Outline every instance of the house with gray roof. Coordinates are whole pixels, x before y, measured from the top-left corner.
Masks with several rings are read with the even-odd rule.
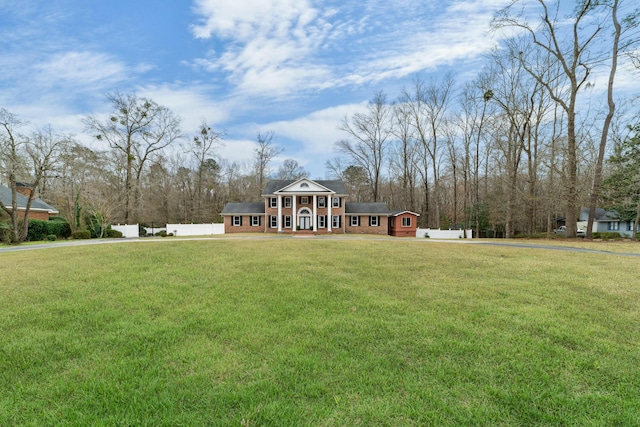
[[[29,213],[29,219],[49,220],[51,216],[59,215],[59,211],[39,198],[35,197],[32,202]],[[18,183],[16,190],[17,190],[16,198],[18,211],[22,216],[26,208],[31,190],[30,186],[24,184]],[[0,185],[0,201],[5,208],[10,211],[12,210],[12,192],[10,188]],[[0,218],[8,213],[3,210],[0,213]]]
[[[634,220],[631,221],[622,219],[620,214],[613,210],[606,210],[602,208],[596,208],[592,230],[592,232],[613,232],[625,237],[632,237],[635,224]],[[579,213],[577,226],[580,228],[586,229],[588,225],[589,209],[584,209]]]
[[[338,180],[313,180],[306,178],[295,180],[272,180],[267,183],[262,193],[263,202],[253,203],[228,203],[221,213],[224,219],[225,233],[252,232],[301,234],[313,233],[318,234],[372,234],[385,235],[389,234],[389,219],[393,214],[384,203],[359,203],[347,202],[348,193],[343,183]],[[413,221],[413,236],[415,237],[415,221]]]

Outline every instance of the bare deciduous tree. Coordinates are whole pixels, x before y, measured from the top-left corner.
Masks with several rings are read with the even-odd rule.
[[[387,149],[392,135],[391,130],[392,108],[387,102],[385,93],[381,91],[374,95],[373,99],[368,103],[366,113],[355,113],[350,119],[345,117],[338,129],[347,133],[351,139],[340,140],[336,144],[338,150],[351,158],[354,165],[362,167],[367,172],[371,188],[373,201],[379,201],[379,188],[383,164],[386,160]]]
[[[124,192],[123,196],[125,209],[124,218],[126,223],[137,220],[140,200],[140,182],[142,173],[146,164],[152,157],[171,144],[181,138],[180,121],[167,107],[161,106],[153,101],[146,98],[140,98],[133,94],[114,93],[106,96],[113,108],[111,115],[105,120],[93,115],[87,117],[84,121],[88,130],[95,133],[96,139],[106,141],[110,147],[118,153],[125,163]]]
[[[265,182],[270,173],[270,167],[271,161],[281,153],[283,152],[283,148],[276,145],[273,140],[275,135],[274,131],[268,131],[264,134],[259,132],[257,135],[257,145],[254,151],[254,172],[255,174],[257,187],[254,192],[253,198],[257,200],[265,186]]]
[[[586,83],[594,64],[594,58],[590,57],[590,49],[602,27],[597,21],[595,26],[585,24],[591,17],[591,13],[600,2],[589,0],[580,0],[570,18],[570,26],[560,24],[566,24],[567,19],[560,10],[560,2],[555,3],[555,9],[550,10],[548,0],[535,0],[541,10],[539,23],[530,24],[516,9],[517,5],[531,2],[527,0],[516,0],[509,6],[502,10],[494,21],[495,27],[513,27],[523,31],[532,42],[531,49],[539,51],[539,55],[523,55],[515,40],[510,44],[510,50],[516,54],[523,67],[549,94],[552,99],[564,109],[567,122],[567,153],[566,218],[567,236],[575,238],[577,229],[577,191],[578,185],[576,124],[578,92]],[[546,57],[548,61],[534,61]],[[568,27],[567,31],[562,30]]]

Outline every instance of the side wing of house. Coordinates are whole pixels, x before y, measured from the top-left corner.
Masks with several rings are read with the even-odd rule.
[[[223,216],[225,233],[252,233],[265,231],[265,211],[263,203],[228,203],[223,210],[221,214]]]
[[[419,214],[409,211],[394,211],[389,218],[389,234],[398,237],[416,237],[417,225]]]
[[[346,224],[346,233],[357,234],[366,234],[389,235],[389,223],[388,219],[391,213],[385,203],[346,203],[345,214],[347,219]]]

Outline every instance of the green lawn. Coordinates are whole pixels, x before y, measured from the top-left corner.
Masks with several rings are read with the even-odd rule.
[[[463,425],[501,426],[567,425],[578,426],[640,426],[640,259],[631,257],[403,240],[279,239],[144,242],[48,249],[0,254],[0,425],[155,426],[227,425],[250,426],[386,426]]]

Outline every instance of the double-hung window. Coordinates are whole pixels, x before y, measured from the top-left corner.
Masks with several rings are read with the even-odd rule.
[[[379,226],[379,216],[370,216],[369,226]]]
[[[342,218],[338,215],[334,215],[333,217],[332,215],[332,227],[335,228],[340,228],[341,223],[340,218]]]
[[[260,216],[251,216],[251,226],[260,226]]]
[[[271,215],[270,218],[270,228],[277,228],[277,216],[273,215]]]
[[[411,218],[409,217],[403,217],[402,220],[402,227],[411,227]]]
[[[232,225],[235,226],[241,226],[242,224],[242,217],[240,216],[233,216],[232,219]]]
[[[360,225],[360,217],[358,216],[350,216],[351,220],[350,222],[352,227],[356,227]]]
[[[317,218],[318,224],[318,228],[326,228],[326,216],[322,215],[319,215]]]
[[[270,200],[270,208],[277,208],[277,197],[271,197]]]
[[[307,196],[301,196],[300,200],[301,204],[309,204],[309,197]]]
[[[285,217],[284,215],[284,227],[287,228],[292,228],[292,218],[290,215],[286,215]]]
[[[332,200],[332,207],[340,207],[340,198],[338,197],[333,197]]]
[[[291,208],[292,204],[292,200],[291,197],[285,197],[284,200],[284,207],[287,208]]]
[[[323,208],[325,207],[326,203],[326,198],[324,197],[318,197],[317,201],[318,205],[318,207]]]
[[[612,222],[608,222],[608,228],[606,228],[610,231],[618,231],[619,229],[619,222],[617,221],[610,221]]]

